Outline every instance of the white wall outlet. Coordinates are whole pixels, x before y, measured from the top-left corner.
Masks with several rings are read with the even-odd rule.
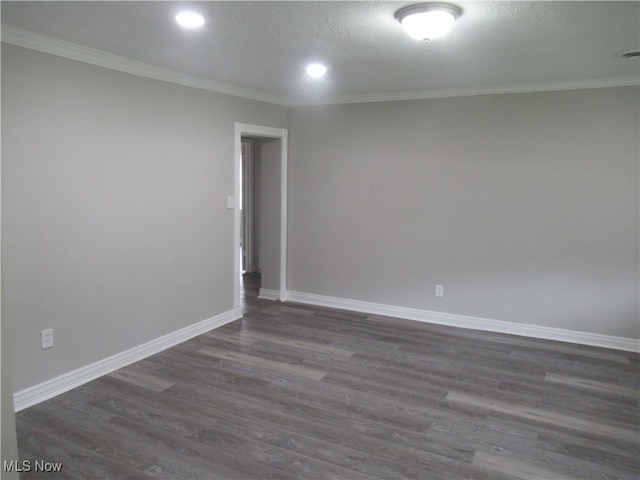
[[[42,349],[45,349],[53,347],[54,343],[53,342],[53,329],[47,329],[41,331],[41,343]]]
[[[235,207],[235,197],[233,196],[227,196],[227,208],[230,209],[234,209]]]
[[[445,297],[444,296],[444,286],[442,285],[436,285],[435,288],[435,296],[439,298]]]

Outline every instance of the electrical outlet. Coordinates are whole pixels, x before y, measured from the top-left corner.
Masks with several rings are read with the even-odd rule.
[[[444,289],[443,285],[436,285],[435,288],[435,296],[439,298],[442,298],[444,295]]]
[[[41,343],[42,349],[45,349],[53,347],[54,343],[53,342],[53,329],[47,329],[41,331]]]

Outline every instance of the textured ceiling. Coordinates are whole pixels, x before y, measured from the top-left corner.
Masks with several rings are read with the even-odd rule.
[[[640,48],[640,3],[605,1],[528,2],[514,1],[489,2],[475,1],[454,2],[464,10],[450,34],[427,44],[409,38],[394,17],[395,10],[415,2],[317,2],[303,1],[281,2],[81,2],[17,2],[3,1],[1,5],[3,24],[221,84],[245,89],[286,104],[437,96],[498,91],[516,91],[616,84],[630,84],[638,80],[640,60],[621,59],[616,53]],[[175,24],[173,16],[184,7],[199,11],[206,17],[207,25],[198,31],[184,31]],[[314,81],[305,76],[304,67],[309,61],[322,61],[330,67],[326,78]]]

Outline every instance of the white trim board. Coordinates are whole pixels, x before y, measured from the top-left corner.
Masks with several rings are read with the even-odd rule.
[[[285,101],[282,97],[265,92],[221,83],[210,80],[192,76],[169,69],[148,64],[73,43],[3,24],[1,28],[2,42],[25,48],[113,70],[184,86],[280,105],[284,105]]]
[[[600,347],[633,352],[640,352],[640,341],[634,339],[534,325],[526,324],[521,324],[475,317],[408,308],[300,292],[287,291],[287,301],[340,309],[417,321],[422,322],[497,333],[501,333]]]
[[[1,26],[2,42],[130,74],[209,91],[251,99],[288,107],[324,104],[337,104],[364,103],[439,98],[499,94],[540,92],[628,86],[638,86],[640,81],[636,75],[589,79],[488,87],[442,89],[440,88],[418,91],[325,96],[318,99],[274,95],[268,92],[221,83],[206,79],[195,77],[169,69],[155,66],[73,43],[3,24]]]
[[[260,288],[258,298],[261,299],[268,300],[277,301],[281,300],[281,296],[280,291]]]
[[[235,145],[234,154],[234,193],[235,203],[234,226],[234,282],[233,286],[234,308],[237,314],[241,314],[240,293],[240,212],[238,208],[238,199],[241,191],[240,180],[240,170],[241,144],[243,136],[279,139],[281,140],[280,159],[280,232],[279,236],[280,250],[279,277],[279,290],[277,300],[285,301],[286,297],[287,273],[288,186],[288,129],[234,122]]]
[[[363,103],[375,103],[382,102],[448,98],[489,95],[535,93],[603,88],[636,86],[640,85],[640,81],[637,75],[632,75],[597,79],[524,84],[505,85],[490,87],[453,88],[447,89],[441,88],[418,91],[410,91],[402,92],[340,95],[317,98],[301,98],[293,99],[287,102],[286,107],[294,107],[318,105],[333,105]]]
[[[233,311],[228,311],[218,315],[183,328],[122,352],[64,374],[31,387],[19,391],[14,394],[14,407],[16,412],[37,404],[110,373],[116,370],[148,357],[190,339],[231,322],[239,318]]]

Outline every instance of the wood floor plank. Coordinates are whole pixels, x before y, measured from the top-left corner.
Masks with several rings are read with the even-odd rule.
[[[552,425],[561,425],[568,428],[633,443],[638,443],[638,430],[633,428],[621,428],[602,423],[541,409],[529,407],[458,392],[449,392],[445,398],[450,401],[470,406],[493,411]]]
[[[315,351],[328,355],[339,357],[351,357],[355,352],[347,349],[335,347],[328,345],[293,339],[292,338],[280,335],[255,333],[250,331],[243,331],[236,335],[242,341],[266,341],[271,343]]]
[[[22,479],[65,478],[78,478],[82,479],[97,478],[117,479],[115,478],[131,479],[143,477],[144,472],[137,468],[128,465],[126,461],[114,460],[107,458],[99,452],[89,450],[72,438],[68,439],[54,433],[51,427],[32,425],[21,421],[16,423],[19,437],[21,439],[20,454],[22,460],[29,460],[33,462],[42,460],[62,463],[62,468],[59,474],[52,474],[33,471],[20,474]]]
[[[125,417],[117,416],[111,421],[123,429],[128,429],[130,434],[141,435],[143,441],[166,444],[173,452],[188,448],[191,454],[180,459],[178,464],[185,463],[180,469],[188,471],[196,459],[205,458],[207,463],[231,473],[222,473],[214,471],[202,472],[194,478],[216,478],[221,474],[226,478],[295,478],[301,475],[307,475],[319,466],[308,459],[300,459],[288,452],[263,442],[250,439],[238,432],[231,432],[219,427],[218,422],[190,423],[180,416],[173,419],[178,424],[182,424],[183,428],[171,431],[166,428],[156,428],[148,422],[132,419],[128,413]],[[337,468],[324,468],[335,474],[345,474],[344,470]],[[128,412],[136,410],[129,406]],[[241,450],[243,455],[236,455]],[[193,478],[191,473],[188,478]],[[289,464],[289,468],[284,468]]]
[[[268,369],[293,375],[300,376],[314,380],[321,380],[326,374],[326,372],[298,365],[289,364],[265,359],[246,354],[221,350],[213,347],[209,347],[198,350],[199,354],[210,356],[221,359],[241,363],[246,365]]]
[[[252,345],[257,342],[257,339],[249,337],[245,335],[241,337],[236,333],[229,333],[225,331],[219,329],[204,334],[203,337],[205,337],[217,340],[223,340],[232,343],[236,343],[243,346],[247,346]]]
[[[553,411],[559,414],[589,418],[600,417],[607,418],[607,424],[618,426],[623,428],[631,424],[637,424],[640,420],[636,401],[627,397],[615,397],[600,391],[594,392],[579,391],[568,394],[566,387],[555,384],[551,387],[543,382],[532,382],[528,383],[508,381],[501,382],[495,390],[482,392],[485,396],[489,396],[494,399]]]
[[[638,395],[639,394],[638,389],[621,386],[613,383],[596,381],[588,379],[547,372],[545,375],[545,379],[549,381],[591,390],[595,390],[626,397],[633,399],[637,402],[639,398]]]
[[[603,360],[614,363],[626,364],[630,363],[629,355],[625,353],[614,352],[607,349],[603,349],[583,347],[578,347],[557,342],[553,342],[554,344],[550,346],[546,346],[545,349],[548,353],[552,352],[558,355],[554,356],[564,356],[564,358],[577,358],[599,360]],[[513,350],[512,355],[520,355],[526,352],[526,350]],[[520,340],[514,343],[524,345],[524,341]],[[533,350],[537,350],[534,345],[529,345]]]
[[[597,463],[593,468],[594,471],[600,470],[604,474],[608,471],[613,478],[628,478],[636,480],[640,474],[640,458],[634,456],[633,452],[616,447],[615,444],[601,442],[597,443],[593,442],[582,443],[574,436],[562,435],[556,432],[552,433],[539,434],[536,449],[542,452],[543,459],[546,452],[551,452],[569,457],[579,462],[588,463]]]
[[[435,325],[320,307],[258,300],[259,276],[252,275],[242,296],[244,317],[16,414],[20,458],[63,462],[63,474],[46,478],[81,479],[355,479],[485,479],[490,480],[578,478],[588,480],[640,478],[640,354]],[[29,471],[22,478],[45,478]]]
[[[571,476],[533,465],[525,461],[515,458],[490,453],[486,452],[478,451],[475,455],[472,463],[477,466],[483,468],[493,471],[514,475],[514,478],[525,480],[553,479],[558,480],[580,480],[580,477]]]
[[[146,388],[156,392],[161,392],[174,385],[174,383],[162,379],[156,376],[147,374],[133,370],[132,368],[124,368],[110,374],[111,377]]]

